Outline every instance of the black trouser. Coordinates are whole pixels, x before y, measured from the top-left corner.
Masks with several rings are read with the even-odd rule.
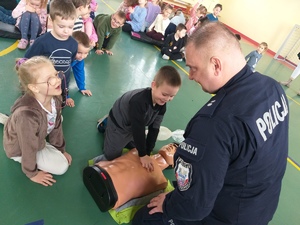
[[[200,221],[180,221],[173,219],[168,218],[162,213],[157,213],[150,215],[149,212],[151,209],[152,208],[149,209],[146,205],[139,210],[137,212],[134,217],[132,221],[132,225],[202,225],[202,222]]]
[[[122,31],[130,33],[132,30],[133,32],[131,25],[127,23],[125,23],[122,28]]]
[[[183,57],[183,53],[179,52],[177,52],[173,53],[168,50],[168,48],[164,48],[164,46],[161,50],[161,54],[164,55],[164,54],[170,57],[170,60],[175,60],[184,58]]]

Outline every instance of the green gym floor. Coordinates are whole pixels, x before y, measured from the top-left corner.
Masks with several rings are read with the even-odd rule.
[[[85,61],[86,69],[86,87],[92,91],[93,97],[87,97],[78,92],[74,79],[70,82],[70,95],[75,101],[75,107],[63,109],[64,122],[63,126],[68,152],[73,156],[73,162],[66,174],[54,177],[58,182],[51,187],[45,187],[32,182],[22,173],[20,164],[8,159],[5,154],[2,145],[0,145],[0,208],[0,225],[22,225],[43,219],[45,225],[111,225],[116,224],[108,212],[104,213],[100,211],[82,182],[82,171],[87,165],[87,160],[102,153],[103,135],[96,130],[96,120],[107,113],[116,99],[125,92],[134,89],[149,86],[157,70],[164,65],[171,65],[177,68],[181,75],[183,84],[175,99],[168,104],[168,109],[162,124],[171,130],[184,129],[190,118],[210,99],[210,95],[203,92],[198,84],[188,79],[188,69],[183,62],[166,61],[160,58],[160,53],[155,46],[132,40],[127,33],[122,33],[113,50],[114,56],[103,55],[99,56],[92,52]],[[300,85],[300,79],[294,81],[289,89],[284,87],[289,100],[290,110],[290,139],[288,164],[283,183],[279,206],[270,225],[299,225],[300,187],[300,157],[299,147],[300,143],[299,133],[300,121],[300,98],[296,93]],[[10,108],[20,93],[18,79],[13,69],[14,65],[14,59],[23,56],[24,52],[16,48],[16,40],[0,38],[0,112],[10,114]],[[270,56],[265,54],[257,66],[257,71],[272,77],[278,81],[288,79],[293,69],[275,60]],[[98,12],[112,14],[119,4],[120,0],[98,0],[99,5]],[[245,55],[256,48],[253,45],[242,40],[241,45]],[[162,146],[173,141],[171,138],[165,141],[157,141],[155,151],[159,150]],[[173,170],[164,170],[167,179],[174,180]],[[0,125],[0,143],[3,135],[2,125]]]

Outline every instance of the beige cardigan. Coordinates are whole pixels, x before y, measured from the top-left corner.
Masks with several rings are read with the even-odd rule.
[[[158,14],[156,18],[149,28],[149,32],[150,31],[154,28],[155,31],[162,34],[163,36],[165,33],[165,31],[168,26],[170,22],[169,18],[165,19],[167,20],[167,23],[164,23],[163,15],[162,14]]]

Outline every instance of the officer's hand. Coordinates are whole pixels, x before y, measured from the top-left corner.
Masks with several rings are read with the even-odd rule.
[[[159,195],[158,196],[153,198],[147,206],[149,208],[154,208],[149,211],[149,213],[150,215],[156,213],[163,213],[163,211],[162,206],[165,199],[165,197],[167,193],[163,193]]]
[[[154,169],[151,158],[147,155],[146,155],[142,157],[140,157],[140,161],[143,167],[149,172],[153,171]]]

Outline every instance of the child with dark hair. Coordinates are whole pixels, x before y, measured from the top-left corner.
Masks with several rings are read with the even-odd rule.
[[[96,49],[95,53],[99,55],[103,55],[105,51],[108,55],[113,55],[112,49],[119,36],[122,31],[122,27],[124,24],[126,20],[126,16],[124,12],[122,11],[118,11],[111,15],[103,14],[101,14],[97,15],[94,20],[94,26],[96,30],[98,38],[98,41],[96,45]]]
[[[218,21],[218,16],[219,14],[222,10],[222,5],[220,4],[216,4],[213,10],[213,13],[208,14],[207,16],[210,22],[211,21]]]
[[[166,103],[172,100],[177,93],[181,85],[181,79],[177,70],[171,66],[165,66],[160,68],[151,84],[151,87],[138,89],[127,92],[117,99],[109,113],[109,115],[103,118],[98,121],[98,130],[105,133],[104,148],[103,150],[104,154],[94,158],[94,162],[102,160],[112,160],[122,155],[122,150],[125,146],[130,149],[136,149],[138,152],[142,166],[149,171],[153,170],[152,162],[150,158],[150,154],[154,147],[159,131],[160,125],[166,111]],[[148,126],[148,133],[145,137],[145,127]],[[105,130],[105,124],[107,125]]]
[[[176,32],[167,36],[167,37],[164,41],[164,42],[163,46],[161,50],[162,58],[168,60],[173,60],[182,61],[183,57],[184,59],[184,54],[182,51],[185,45],[185,41],[186,31],[187,30],[185,25],[180,23],[176,28]]]
[[[176,32],[176,29],[177,25],[181,23],[184,24],[186,23],[185,17],[182,11],[182,9],[177,9],[173,18],[172,17],[168,26],[165,31],[164,37],[165,39],[168,35]]]
[[[86,33],[85,33],[81,31],[77,31],[73,32],[72,37],[76,40],[78,44],[78,48],[77,53],[75,59],[71,64],[72,69],[77,86],[79,90],[83,95],[92,96],[92,92],[90,90],[86,90],[85,85],[85,78],[84,59],[87,57],[90,50],[90,42],[89,38]]]
[[[88,13],[90,13],[90,4],[91,0],[72,0],[73,3],[76,9],[77,17],[77,18],[74,25],[73,30],[74,31],[84,31],[84,25],[82,16]]]

